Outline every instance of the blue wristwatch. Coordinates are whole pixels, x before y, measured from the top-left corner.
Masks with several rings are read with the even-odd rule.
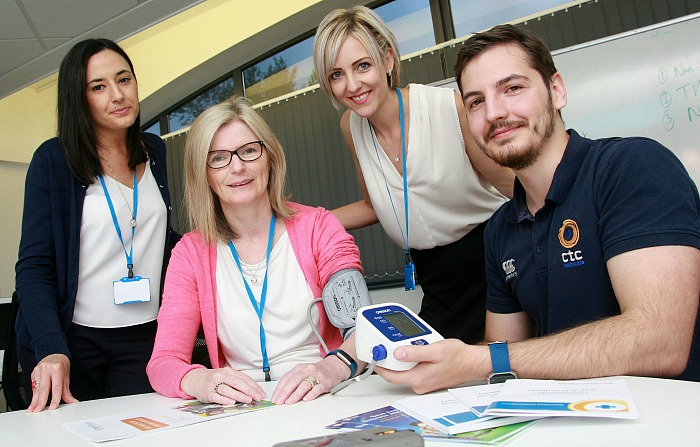
[[[350,371],[350,379],[356,375],[358,366],[355,360],[348,354],[344,351],[340,349],[336,349],[329,352],[324,358],[334,355],[338,358],[349,367]]]
[[[507,341],[496,341],[488,344],[490,352],[493,371],[487,378],[488,384],[502,383],[510,379],[517,379],[517,376],[515,372],[511,370],[508,349]]]

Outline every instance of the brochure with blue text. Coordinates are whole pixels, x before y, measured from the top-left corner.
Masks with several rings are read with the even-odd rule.
[[[636,419],[640,416],[637,407],[625,381],[621,379],[607,380],[590,380],[568,381],[519,379],[506,381],[499,395],[483,413],[493,416],[572,416]]]
[[[474,386],[468,386],[457,388],[447,390],[461,402],[467,405],[479,416],[485,416],[484,412],[493,401],[497,398],[500,393],[504,383],[500,383],[496,384],[490,384]]]
[[[449,392],[439,392],[402,399],[394,403],[393,406],[422,421],[445,434],[457,434],[475,430],[490,428],[522,422],[534,419],[537,417],[523,417],[519,416],[505,417],[498,417],[477,414],[470,406],[462,402]]]

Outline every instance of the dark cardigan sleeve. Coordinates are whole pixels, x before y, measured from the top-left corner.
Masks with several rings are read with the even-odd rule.
[[[77,259],[78,247],[73,247],[70,240],[71,222],[80,222],[75,212],[76,200],[73,191],[81,186],[74,178],[63,157],[57,139],[52,139],[43,144],[34,154],[26,176],[22,232],[16,269],[16,288],[20,305],[17,327],[19,342],[33,351],[37,362],[48,355],[58,353],[70,356],[67,345],[65,332],[71,321],[75,296],[69,292],[72,276],[77,283]],[[76,253],[75,263],[69,258]]]

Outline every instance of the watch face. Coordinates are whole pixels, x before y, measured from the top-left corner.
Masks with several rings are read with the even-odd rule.
[[[503,383],[507,380],[513,379],[517,379],[516,373],[511,372],[504,372],[500,373],[494,373],[489,376],[487,380],[489,384],[494,384]]]

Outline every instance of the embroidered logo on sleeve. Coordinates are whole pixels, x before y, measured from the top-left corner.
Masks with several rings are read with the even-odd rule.
[[[509,259],[502,263],[502,266],[504,270],[506,277],[505,276],[506,281],[518,275],[516,269],[514,265],[514,259]]]

